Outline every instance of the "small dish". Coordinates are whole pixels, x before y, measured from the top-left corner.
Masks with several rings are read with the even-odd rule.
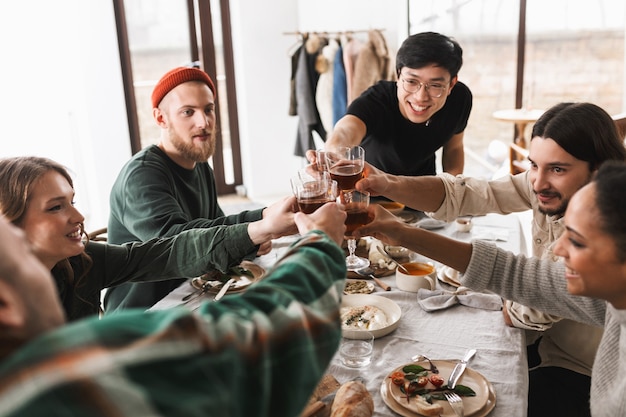
[[[402,312],[397,303],[383,296],[368,294],[354,294],[352,295],[344,295],[342,299],[341,309],[344,313],[346,308],[366,306],[372,306],[383,312],[386,317],[386,325],[378,329],[350,329],[345,327],[344,323],[342,323],[342,334],[344,338],[359,339],[366,337],[368,333],[372,333],[376,339],[392,332],[398,327]]]
[[[404,204],[392,201],[381,201],[376,203],[378,204],[393,214],[397,214],[396,215],[400,213],[404,210],[405,206]]]
[[[417,226],[424,229],[429,230],[435,230],[440,229],[446,226],[447,222],[440,220],[429,218],[425,218],[417,222]]]
[[[400,246],[398,246],[386,245],[384,248],[386,253],[394,259],[397,259],[408,258],[412,252],[408,249],[404,247]]]
[[[369,294],[373,292],[375,288],[373,283],[364,280],[352,279],[347,279],[346,284],[343,291],[345,295],[352,294]]]
[[[461,286],[459,279],[459,272],[452,268],[447,266],[442,266],[437,273],[437,277],[441,282],[457,287]]]
[[[455,222],[456,230],[459,232],[466,233],[471,231],[472,227],[472,222],[471,218],[457,218]]]

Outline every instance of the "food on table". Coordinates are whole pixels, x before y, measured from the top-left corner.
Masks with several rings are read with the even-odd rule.
[[[349,381],[341,385],[337,391],[332,405],[330,417],[372,417],[374,410],[374,405],[372,397],[363,383],[356,381]]]
[[[363,280],[355,280],[351,281],[347,281],[344,288],[344,293],[349,294],[369,294],[374,291],[374,286],[370,283]]]
[[[385,312],[377,307],[369,305],[360,306],[342,307],[340,311],[342,322],[342,329],[347,330],[375,330],[380,329],[388,325],[388,320]]]
[[[429,369],[417,364],[410,364],[391,372],[388,377],[393,385],[399,388],[400,392],[397,395],[396,399],[398,403],[424,416],[439,416],[443,411],[443,403],[438,401],[445,401],[444,392],[449,391],[443,377]],[[464,397],[472,397],[476,396],[476,392],[472,388],[462,385],[457,385],[453,391]]]

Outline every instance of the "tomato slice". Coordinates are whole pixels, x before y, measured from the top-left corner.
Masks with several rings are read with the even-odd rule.
[[[404,385],[405,375],[402,371],[394,371],[390,376],[390,377],[395,385],[402,386]]]
[[[440,375],[436,374],[431,374],[429,377],[430,382],[435,386],[438,387],[444,384],[444,380]]]

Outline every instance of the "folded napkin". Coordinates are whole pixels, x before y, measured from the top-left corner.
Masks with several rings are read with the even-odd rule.
[[[418,303],[422,309],[429,312],[445,309],[453,306],[459,304],[474,308],[490,310],[501,310],[503,306],[501,296],[494,294],[489,294],[471,291],[466,287],[461,286],[454,291],[420,289],[417,295]]]
[[[504,242],[508,241],[509,234],[509,230],[505,229],[501,229],[493,227],[487,226],[474,226],[472,233],[472,239],[478,240],[495,241],[499,241]]]

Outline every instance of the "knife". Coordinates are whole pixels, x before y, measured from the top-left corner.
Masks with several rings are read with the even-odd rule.
[[[466,368],[468,361],[473,357],[476,352],[476,349],[469,349],[466,353],[461,361],[457,363],[452,372],[449,378],[447,385],[448,389],[454,389],[459,379],[463,373]]]
[[[214,301],[219,301],[226,293],[231,285],[235,282],[235,278],[231,278],[224,284],[217,294],[214,299]]]

